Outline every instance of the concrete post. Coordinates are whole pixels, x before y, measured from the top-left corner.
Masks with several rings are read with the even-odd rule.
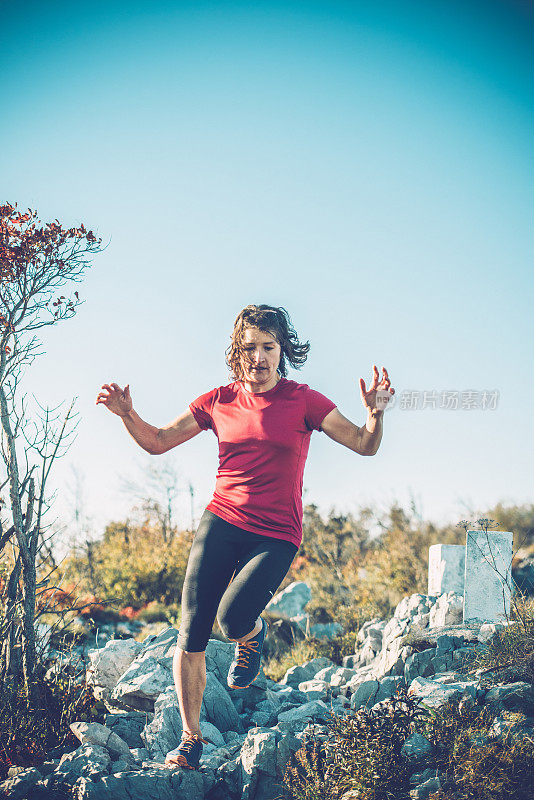
[[[465,557],[465,545],[450,545],[436,544],[429,547],[428,594],[434,596],[452,591],[462,596],[464,592]]]
[[[513,545],[513,532],[471,530],[467,531],[465,565],[464,614],[464,622],[473,621],[502,622],[509,616],[511,593],[511,568]]]

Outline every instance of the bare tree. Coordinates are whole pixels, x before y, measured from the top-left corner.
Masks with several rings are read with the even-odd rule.
[[[18,213],[16,206],[6,203],[0,207],[0,422],[2,433],[1,455],[5,472],[0,475],[0,491],[7,487],[10,502],[0,505],[0,559],[11,570],[0,585],[1,630],[2,646],[0,653],[0,684],[5,690],[11,666],[16,683],[21,677],[12,660],[15,646],[20,643],[22,674],[28,697],[32,699],[34,689],[32,679],[36,663],[36,645],[35,628],[38,559],[41,549],[46,545],[44,516],[52,501],[46,495],[46,485],[54,460],[63,454],[73,432],[73,400],[62,421],[58,423],[60,406],[53,409],[40,407],[34,419],[28,419],[26,396],[21,393],[21,378],[24,370],[42,351],[33,331],[66,320],[74,315],[80,302],[77,290],[73,299],[59,293],[66,283],[80,281],[92,255],[101,250],[101,241],[83,226],[64,228],[58,220],[42,224],[34,210]]]
[[[121,478],[122,491],[139,503],[142,511],[156,518],[161,528],[163,540],[171,543],[177,529],[175,509],[175,502],[179,494],[186,492],[190,495],[191,511],[191,531],[194,526],[194,490],[191,483],[181,487],[179,472],[175,465],[170,461],[156,462],[152,460],[147,461],[141,479]]]

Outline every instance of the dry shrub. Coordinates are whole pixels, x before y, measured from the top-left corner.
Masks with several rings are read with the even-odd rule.
[[[508,735],[501,737],[494,737],[490,731],[494,718],[494,713],[490,708],[474,704],[467,704],[457,700],[444,705],[427,723],[423,734],[436,746],[435,760],[439,771],[445,778],[450,792],[455,792],[464,800],[532,800],[532,789],[534,777],[534,742],[527,737]]]
[[[517,596],[513,599],[511,624],[497,632],[489,642],[487,647],[476,651],[476,655],[470,667],[470,671],[487,677],[496,682],[503,682],[526,681],[534,684],[534,598],[528,598]]]
[[[354,800],[403,800],[408,797],[411,766],[402,752],[403,745],[413,731],[417,720],[423,712],[417,701],[407,695],[405,689],[400,689],[395,697],[373,709],[361,708],[345,717],[332,714],[332,721],[327,724],[330,733],[324,742],[318,741],[314,736],[296,752],[286,770],[284,784],[288,800],[339,800],[346,792],[351,791]]]
[[[34,675],[34,690],[32,702],[23,687],[16,688],[4,685],[0,694],[0,779],[6,778],[9,767],[16,765],[27,767],[38,764],[45,760],[55,748],[65,747],[72,750],[79,746],[79,742],[69,728],[70,723],[76,721],[102,721],[106,710],[102,703],[95,700],[91,687],[87,685],[85,678],[85,667],[81,661],[77,664],[65,665],[60,669],[50,671],[46,677],[45,664],[39,663]]]

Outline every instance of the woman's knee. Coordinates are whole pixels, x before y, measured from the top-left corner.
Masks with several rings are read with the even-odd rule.
[[[197,625],[194,620],[183,620],[178,633],[177,642],[177,646],[175,652],[175,658],[178,648],[188,654],[193,653],[195,654],[205,652],[211,629],[209,631],[204,620],[198,620]]]
[[[225,637],[229,639],[238,639],[248,634],[254,626],[255,619],[251,622],[249,613],[244,615],[242,610],[231,606],[218,611],[217,618],[218,623]]]

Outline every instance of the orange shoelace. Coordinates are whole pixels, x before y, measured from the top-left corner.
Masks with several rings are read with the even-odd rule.
[[[237,665],[243,667],[247,667],[249,658],[252,653],[257,653],[259,652],[258,648],[259,642],[254,639],[238,643],[238,648]]]
[[[188,753],[194,745],[196,740],[200,742],[204,742],[205,745],[209,743],[204,739],[197,733],[189,733],[182,737],[183,746],[182,748],[180,742],[181,752]]]

